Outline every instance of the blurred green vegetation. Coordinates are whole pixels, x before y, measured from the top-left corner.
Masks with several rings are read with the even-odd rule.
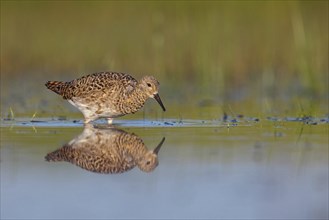
[[[235,111],[247,111],[256,108],[261,112],[278,109],[285,110],[297,109],[302,112],[307,105],[307,111],[320,107],[324,113],[328,113],[328,1],[1,1],[1,116],[6,115],[10,107],[16,113],[50,112],[75,111],[63,104],[62,99],[46,90],[43,83],[48,80],[69,80],[90,73],[107,70],[130,73],[137,78],[147,74],[154,75],[161,83],[160,94],[168,110],[173,106],[194,108],[213,106],[219,106],[222,111],[237,102],[244,104],[236,107]],[[181,112],[173,112],[174,117]]]

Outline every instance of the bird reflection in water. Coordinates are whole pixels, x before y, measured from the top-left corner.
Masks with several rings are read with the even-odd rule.
[[[151,172],[158,166],[158,153],[166,138],[163,138],[156,148],[152,150],[147,149],[142,139],[138,136],[113,127],[99,128],[95,127],[92,125],[86,125],[82,133],[59,149],[47,154],[45,158],[48,161],[67,161],[89,171],[100,173],[122,173],[130,170],[137,166],[141,170],[145,172]]]

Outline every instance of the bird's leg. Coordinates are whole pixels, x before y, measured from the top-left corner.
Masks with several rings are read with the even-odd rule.
[[[91,121],[91,119],[85,119],[84,122],[85,125],[89,124]]]
[[[108,124],[112,124],[113,122],[113,118],[107,118],[107,120]]]

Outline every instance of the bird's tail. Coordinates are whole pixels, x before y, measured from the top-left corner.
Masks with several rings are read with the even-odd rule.
[[[63,147],[56,150],[50,153],[49,153],[45,156],[45,160],[48,161],[55,161],[53,162],[60,161],[68,161],[70,156],[70,150],[71,148],[66,145],[63,146]]]
[[[45,85],[47,88],[60,95],[63,96],[65,88],[66,88],[66,84],[65,82],[55,81],[48,81]]]
[[[48,161],[61,161],[63,160],[63,156],[60,148],[59,150],[57,150],[53,152],[49,153],[45,156],[45,160]]]

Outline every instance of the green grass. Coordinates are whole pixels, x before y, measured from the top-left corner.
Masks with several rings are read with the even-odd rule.
[[[168,1],[120,1],[1,1],[1,111],[5,112],[12,105],[16,113],[28,111],[30,115],[36,112],[62,111],[54,108],[62,103],[43,86],[45,80],[69,80],[87,73],[106,70],[129,72],[138,78],[145,74],[155,75],[161,83],[161,91],[164,101],[171,105],[179,104],[196,106],[201,102],[209,100],[214,104],[226,105],[243,100],[253,100],[257,103],[268,102],[274,109],[277,102],[286,100],[290,104],[300,99],[306,99],[322,103],[328,101],[328,1]],[[262,108],[262,104],[257,104],[257,109]]]

